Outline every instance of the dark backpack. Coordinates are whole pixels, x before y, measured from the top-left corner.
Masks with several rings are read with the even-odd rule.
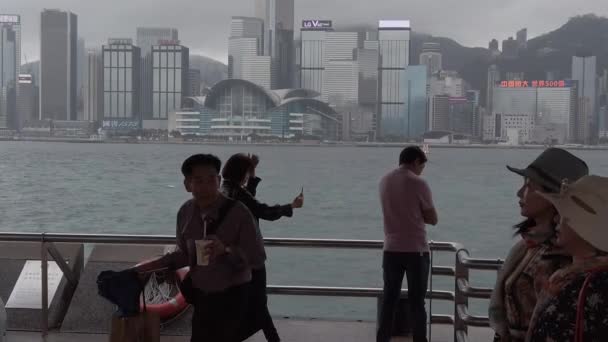
[[[122,271],[102,271],[97,278],[98,294],[118,307],[117,312],[118,316],[122,317],[135,316],[140,312],[140,296],[144,288],[144,284],[140,280],[137,272],[130,270]]]

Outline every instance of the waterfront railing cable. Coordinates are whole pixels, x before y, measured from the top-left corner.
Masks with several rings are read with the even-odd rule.
[[[454,291],[434,290],[432,281],[427,297],[430,301],[429,310],[430,324],[448,324],[454,327],[454,341],[463,342],[468,341],[468,327],[489,327],[488,317],[472,315],[469,310],[469,298],[490,299],[491,289],[471,286],[469,279],[469,270],[498,271],[502,265],[502,259],[482,259],[472,258],[469,252],[461,244],[453,242],[433,242],[429,245],[432,252],[450,253],[455,257],[453,266],[437,266],[431,262],[431,280],[433,275],[451,277],[454,281]],[[0,241],[9,242],[33,242],[41,244],[42,277],[42,290],[41,331],[44,336],[48,331],[48,280],[46,263],[49,254],[61,269],[70,285],[76,286],[78,282],[54,244],[58,243],[113,244],[166,245],[175,244],[175,237],[166,235],[82,234],[48,233],[22,233],[0,232]],[[302,296],[343,297],[356,297],[379,298],[384,291],[380,288],[312,286],[296,286],[268,285],[269,294],[278,295]],[[377,240],[311,239],[281,238],[265,238],[266,247],[285,248],[348,249],[381,250],[384,242]],[[432,300],[453,301],[453,315],[446,315],[433,313]],[[408,296],[405,288],[402,292],[403,297]]]

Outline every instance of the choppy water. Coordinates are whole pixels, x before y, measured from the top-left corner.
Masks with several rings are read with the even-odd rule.
[[[262,159],[257,173],[265,180],[260,185],[258,198],[273,203],[289,203],[304,186],[306,208],[296,211],[293,218],[272,223],[262,222],[262,231],[266,237],[284,237],[378,239],[383,237],[377,187],[381,176],[396,165],[400,150],[394,148],[159,145],[0,142],[0,231],[174,234],[176,209],[189,197],[183,188],[179,166],[192,153],[214,153],[224,159],[237,152],[258,153]],[[510,226],[520,220],[515,193],[522,180],[506,170],[504,165],[525,166],[539,154],[537,150],[459,149],[434,148],[424,174],[432,188],[440,219],[440,225],[429,229],[429,238],[438,241],[460,241],[477,257],[502,258],[513,241]],[[269,249],[269,284],[381,287],[381,252],[359,251]],[[272,304],[274,313],[285,315],[371,319],[375,314],[375,301],[367,299],[328,299],[273,297]],[[608,152],[602,151],[574,152],[587,161],[593,173],[608,176]],[[482,277],[482,283],[491,282],[491,274]],[[447,286],[439,277],[435,284]]]

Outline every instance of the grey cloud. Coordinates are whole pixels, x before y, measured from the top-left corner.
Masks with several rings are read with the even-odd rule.
[[[492,37],[501,40],[513,35],[519,28],[528,27],[531,37],[557,28],[571,16],[587,13],[608,16],[608,0],[586,0],[575,2],[567,0],[426,0],[375,0],[363,1],[341,0],[296,0],[296,26],[303,19],[314,18],[333,19],[336,26],[348,26],[360,23],[373,25],[380,19],[410,19],[415,31],[450,37],[468,46],[485,46]],[[134,37],[136,26],[165,26],[178,28],[181,41],[193,51],[221,60],[225,60],[230,16],[235,15],[253,15],[253,0],[223,0],[219,1],[203,0],[108,0],[102,1],[50,0],[23,0],[19,1],[1,0],[2,12],[22,14],[23,26],[23,50],[30,60],[37,58],[39,49],[39,24],[40,12],[45,8],[58,8],[78,13],[80,35],[85,37],[88,47],[100,46],[110,37]]]

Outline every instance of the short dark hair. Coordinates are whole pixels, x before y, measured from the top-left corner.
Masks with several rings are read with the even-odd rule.
[[[417,160],[421,163],[427,163],[427,158],[425,152],[418,146],[412,145],[404,148],[400,154],[399,159],[399,165],[408,164],[412,164]]]
[[[226,180],[241,184],[240,183],[246,178],[248,171],[249,173],[254,166],[250,157],[242,153],[240,153],[232,156],[228,159],[222,171],[222,177]]]
[[[217,172],[219,174],[221,167],[221,160],[217,156],[210,154],[195,154],[186,159],[183,163],[181,169],[182,174],[186,177],[190,177],[192,174],[195,167],[202,166],[210,166],[214,168]]]

